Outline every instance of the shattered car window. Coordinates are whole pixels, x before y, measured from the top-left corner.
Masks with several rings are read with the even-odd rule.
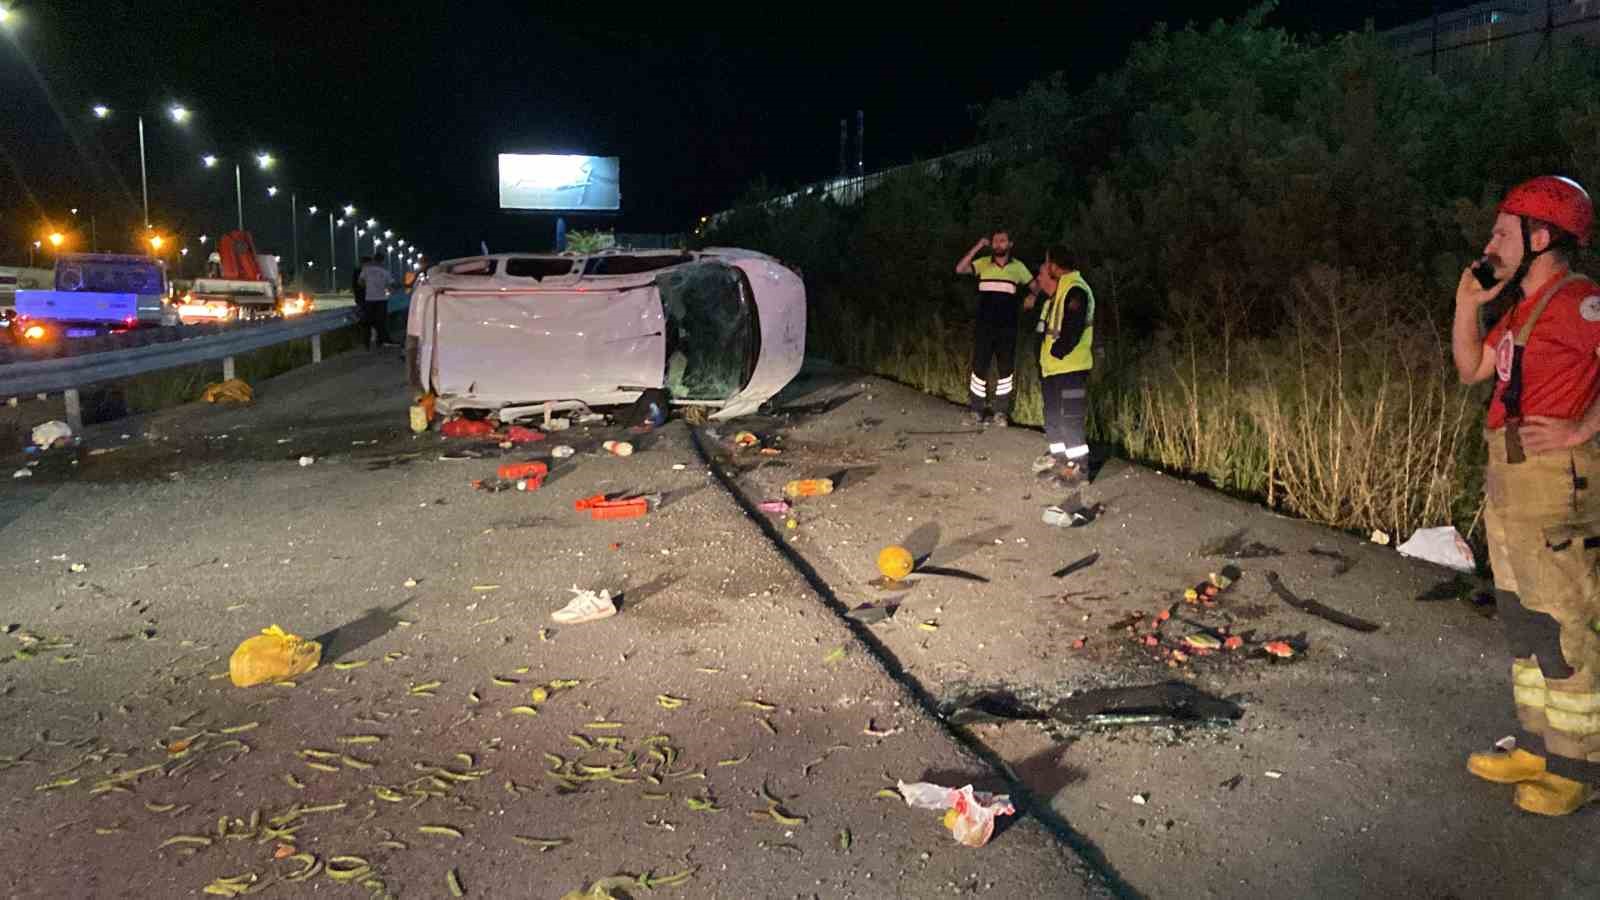
[[[613,255],[593,257],[589,260],[585,274],[597,276],[609,276],[638,274],[656,271],[688,262],[693,258],[686,254],[634,255]]]
[[[656,279],[668,320],[666,385],[673,398],[695,400],[725,400],[740,391],[750,380],[759,354],[759,333],[746,280],[739,268],[709,262],[683,266],[661,274]]]
[[[57,276],[57,289],[63,291],[80,291],[114,293],[159,294],[164,292],[163,276],[160,268],[153,262],[131,261],[103,261],[93,260],[61,266]]]
[[[539,280],[548,277],[570,274],[573,266],[573,260],[560,258],[536,257],[522,257],[507,259],[505,267],[505,274],[514,277],[524,277]]]
[[[479,259],[467,261],[450,266],[447,270],[450,275],[475,275],[490,276],[494,274],[497,268],[497,261],[493,259]]]

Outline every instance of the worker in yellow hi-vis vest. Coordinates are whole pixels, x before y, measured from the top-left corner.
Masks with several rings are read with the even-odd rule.
[[[1503,199],[1482,261],[1462,273],[1457,290],[1451,349],[1463,383],[1497,380],[1486,420],[1485,525],[1498,608],[1511,648],[1514,704],[1522,730],[1520,746],[1508,752],[1480,752],[1469,756],[1468,771],[1488,781],[1515,785],[1514,805],[1527,812],[1555,816],[1572,814],[1589,801],[1600,783],[1600,451],[1594,440],[1600,432],[1600,285],[1569,269],[1580,248],[1589,245],[1594,215],[1592,199],[1575,180],[1544,175],[1514,187]],[[1486,336],[1481,328],[1480,308],[1503,293],[1517,301]]]
[[[1039,353],[1042,398],[1048,453],[1035,462],[1034,470],[1066,487],[1080,483],[1087,477],[1089,450],[1087,441],[1088,377],[1093,365],[1094,297],[1067,247],[1059,244],[1050,247],[1044,265],[1042,282],[1056,285],[1040,316],[1038,329],[1042,336]]]

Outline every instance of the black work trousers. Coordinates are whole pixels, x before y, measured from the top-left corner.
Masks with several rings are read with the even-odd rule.
[[[1088,371],[1080,371],[1042,377],[1041,387],[1046,436],[1050,454],[1060,460],[1084,464],[1089,454],[1086,426],[1087,418],[1087,395]]]
[[[1018,302],[1015,297],[982,297],[978,302],[973,356],[969,384],[969,405],[973,411],[982,412],[987,404],[994,412],[1010,416],[1014,397],[1015,381],[1014,377],[1018,319]],[[989,371],[992,360],[995,367],[995,383],[993,391],[989,390]]]
[[[376,301],[361,301],[362,319],[365,325],[376,331],[378,346],[388,345],[392,343],[389,331],[388,303],[387,299]]]

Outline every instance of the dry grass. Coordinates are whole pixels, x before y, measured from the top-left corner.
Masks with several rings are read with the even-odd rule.
[[[1454,522],[1466,532],[1473,527],[1481,488],[1481,397],[1455,382],[1445,323],[1428,320],[1416,298],[1428,296],[1426,286],[1392,281],[1374,282],[1320,268],[1293,281],[1283,298],[1282,327],[1271,336],[1248,336],[1247,323],[1260,312],[1231,301],[1228,283],[1203,284],[1197,297],[1173,297],[1171,326],[1136,354],[1111,345],[1097,367],[1091,389],[1091,433],[1095,440],[1117,446],[1127,458],[1203,479],[1224,490],[1257,498],[1274,509],[1340,528],[1407,534],[1418,527]],[[834,358],[959,403],[966,397],[970,326],[928,314],[911,329],[850,311],[813,324],[812,346]],[[1033,337],[1025,334],[1019,347],[1017,422],[1042,423]]]

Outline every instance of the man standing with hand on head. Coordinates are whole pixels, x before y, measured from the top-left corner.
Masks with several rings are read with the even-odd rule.
[[[1570,815],[1590,800],[1600,779],[1600,450],[1593,441],[1600,428],[1600,285],[1569,270],[1578,247],[1589,244],[1594,212],[1590,196],[1571,179],[1545,175],[1516,186],[1503,199],[1482,261],[1463,272],[1457,289],[1451,351],[1463,384],[1497,379],[1486,422],[1485,523],[1498,610],[1511,649],[1514,703],[1523,734],[1516,750],[1470,754],[1467,770],[1486,781],[1516,785],[1514,804],[1523,811],[1550,816]],[[1479,321],[1481,308],[1502,293],[1516,302],[1485,337]]]
[[[981,238],[955,266],[956,274],[975,274],[978,279],[978,297],[973,358],[969,380],[969,411],[966,418],[972,424],[982,424],[986,406],[992,397],[993,425],[1008,427],[1015,391],[1015,356],[1019,312],[1018,293],[1026,286],[1030,290],[1021,308],[1031,310],[1038,295],[1032,274],[1025,265],[1013,257],[1010,236],[1006,228],[995,228],[988,238]],[[992,395],[988,389],[988,376],[991,360],[995,362],[996,380]],[[983,249],[991,249],[991,255],[977,256]]]

